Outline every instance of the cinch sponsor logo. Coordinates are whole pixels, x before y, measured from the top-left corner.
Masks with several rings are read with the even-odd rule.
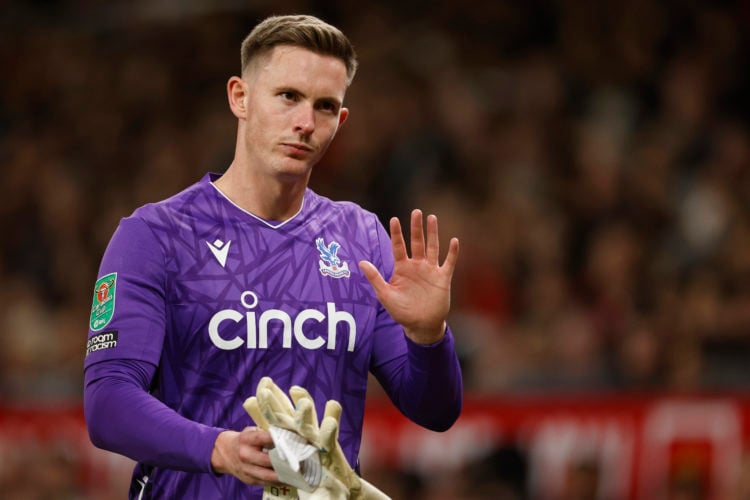
[[[255,311],[259,299],[253,291],[244,291],[239,299],[246,310],[244,313],[230,309],[221,310],[214,314],[208,324],[209,337],[216,347],[223,350],[235,350],[245,345],[247,349],[267,349],[269,324],[276,322],[282,326],[282,347],[287,349],[292,347],[293,340],[305,349],[316,350],[324,346],[330,350],[336,349],[337,337],[337,325],[341,323],[348,326],[348,338],[347,351],[353,352],[356,341],[356,322],[353,316],[345,311],[337,311],[334,303],[327,301],[325,313],[315,309],[307,309],[300,311],[294,318],[283,310],[273,309]],[[246,327],[246,339],[237,336],[228,339],[221,335],[222,325],[227,320],[238,324],[244,322]],[[327,339],[320,336],[311,337],[306,331],[305,325],[309,322],[327,323]]]
[[[89,338],[86,347],[86,356],[95,351],[113,348],[117,346],[118,336],[118,331],[107,331],[95,335]]]

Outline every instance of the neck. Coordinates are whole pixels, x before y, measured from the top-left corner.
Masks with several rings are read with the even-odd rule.
[[[219,189],[234,203],[243,209],[263,219],[281,222],[293,217],[301,208],[307,182],[303,181],[284,182],[276,179],[270,180],[264,177],[255,176],[250,169],[241,169],[233,162],[224,174],[214,184]]]

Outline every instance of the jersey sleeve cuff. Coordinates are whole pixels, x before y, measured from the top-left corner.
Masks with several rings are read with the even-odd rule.
[[[215,443],[220,433],[225,431],[226,429],[206,426],[204,430],[200,444],[201,450],[199,456],[205,457],[203,467],[204,471],[218,477],[224,475],[215,471],[212,466],[211,459]]]
[[[446,331],[444,336],[438,341],[434,343],[425,345],[416,343],[405,336],[409,358],[413,368],[420,370],[428,371],[437,363],[444,363],[446,356],[454,356],[455,347],[454,349],[455,342],[450,327],[446,325]]]

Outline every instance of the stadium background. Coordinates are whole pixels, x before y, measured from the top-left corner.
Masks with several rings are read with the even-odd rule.
[[[443,435],[420,431],[394,412],[375,385],[371,391],[363,456],[363,473],[396,498],[673,499],[750,499],[750,357],[750,178],[748,33],[750,4],[740,1],[488,1],[459,2],[235,1],[46,1],[0,2],[0,283],[0,498],[122,498],[130,467],[125,459],[90,448],[80,412],[85,331],[99,259],[118,219],[143,203],[163,198],[196,181],[206,170],[221,171],[231,159],[236,124],[226,106],[225,79],[238,71],[240,41],[254,23],[271,13],[313,13],[341,27],[354,42],[362,65],[346,100],[352,116],[313,176],[312,187],[333,199],[353,199],[386,219],[418,206],[441,217],[441,237],[459,236],[463,252],[454,282],[452,320],[464,369],[468,408],[454,429]]]

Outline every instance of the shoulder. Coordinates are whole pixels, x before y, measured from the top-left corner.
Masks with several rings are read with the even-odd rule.
[[[190,235],[196,232],[196,220],[201,218],[205,211],[204,206],[209,202],[202,202],[200,198],[208,198],[208,190],[212,189],[211,185],[203,179],[178,193],[163,200],[142,205],[129,215],[120,220],[110,240],[108,247],[111,252],[132,252],[133,247],[146,249],[153,255],[162,255],[162,260],[166,259],[168,255],[172,254],[177,241],[186,241],[191,240]]]
[[[310,192],[310,211],[307,215],[307,227],[315,231],[315,236],[323,237],[325,242],[332,241],[356,250],[357,255],[364,259],[381,262],[379,255],[383,247],[383,242],[390,243],[383,227],[376,214],[351,201],[334,201],[326,197]]]
[[[183,220],[203,211],[205,207],[212,205],[212,199],[215,195],[214,189],[210,183],[208,174],[202,179],[179,192],[165,199],[155,202],[145,204],[136,209],[128,218],[141,220],[151,227],[164,227],[182,224]]]
[[[205,176],[197,182],[187,187],[181,191],[169,197],[159,201],[145,204],[134,211],[133,216],[138,216],[144,218],[148,218],[161,211],[168,210],[181,210],[188,205],[194,204],[197,198],[206,197],[212,194],[213,187]]]
[[[306,193],[306,203],[310,203],[310,210],[320,215],[325,215],[350,219],[354,219],[371,223],[377,222],[377,217],[374,213],[351,201],[336,201],[308,189]]]

